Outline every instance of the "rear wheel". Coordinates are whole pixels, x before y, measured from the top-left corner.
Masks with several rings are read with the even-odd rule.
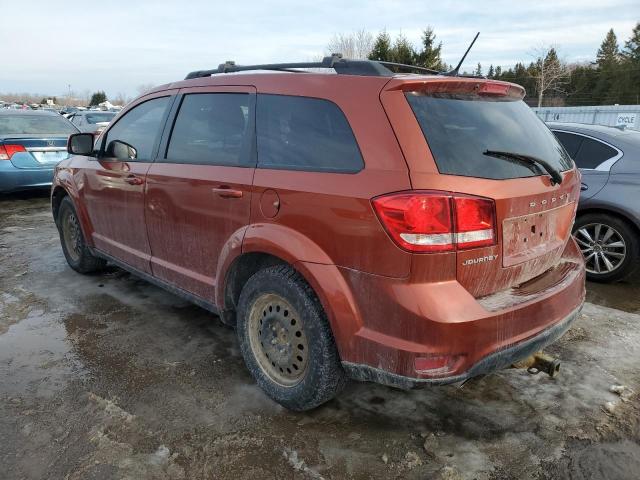
[[[574,228],[574,237],[584,256],[588,280],[599,282],[613,282],[621,280],[631,275],[637,269],[639,261],[639,247],[638,238],[634,230],[625,222],[619,218],[603,214],[598,213],[594,214],[585,214],[577,219]]]
[[[321,305],[312,289],[296,271],[287,266],[278,265],[261,270],[249,279],[241,292],[238,310],[237,330],[240,346],[246,365],[262,389],[274,400],[290,410],[299,411],[309,410],[333,398],[344,386],[346,377],[341,365],[331,330]]]
[[[66,259],[71,268],[81,273],[89,273],[101,270],[106,266],[105,260],[95,257],[90,251],[86,244],[80,225],[78,216],[72,202],[69,197],[65,197],[61,202],[56,223],[58,228],[63,252]]]

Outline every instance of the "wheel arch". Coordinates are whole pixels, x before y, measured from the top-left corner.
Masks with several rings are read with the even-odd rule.
[[[60,206],[62,201],[64,197],[69,196],[69,195],[65,188],[59,185],[58,185],[53,188],[51,195],[51,203],[52,213],[54,220],[57,225],[57,219]]]
[[[286,264],[292,266],[299,261],[311,261],[327,264],[331,262],[326,253],[321,250],[319,246],[297,231],[280,225],[267,223],[262,223],[244,227],[233,233],[222,248],[218,262],[216,276],[218,280],[215,295],[215,302],[219,307],[223,321],[230,324],[235,324],[235,308],[239,296],[239,292],[248,278],[260,269],[277,264]],[[308,283],[316,290],[312,283],[304,272],[300,272]]]
[[[218,306],[222,320],[226,324],[234,325],[236,318],[236,308],[242,287],[251,276],[261,269],[278,264],[288,265],[299,273],[309,285],[319,300],[326,314],[340,352],[346,347],[348,340],[362,325],[358,308],[351,291],[340,270],[320,247],[310,239],[295,230],[275,224],[261,224],[250,226],[236,232],[230,239],[222,250],[217,276],[220,280],[217,285],[215,302]]]
[[[93,240],[93,228],[89,219],[89,215],[79,196],[71,175],[65,168],[56,172],[54,179],[53,186],[51,190],[51,211],[53,218],[57,226],[58,218],[58,214],[62,201],[65,197],[69,197],[78,215],[80,222],[80,226],[86,242],[90,247],[94,247]]]

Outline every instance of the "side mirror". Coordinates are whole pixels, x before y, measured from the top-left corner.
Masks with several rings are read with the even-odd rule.
[[[94,136],[90,133],[77,133],[71,135],[68,140],[67,147],[68,153],[75,155],[80,155],[87,156],[93,153]]]
[[[108,144],[106,152],[109,157],[114,157],[121,161],[133,160],[137,159],[137,150],[131,145],[125,142],[118,140],[113,140]]]

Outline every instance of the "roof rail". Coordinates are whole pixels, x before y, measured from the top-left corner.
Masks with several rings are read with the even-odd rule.
[[[419,66],[392,62],[384,61],[379,61],[377,62],[386,67],[396,68],[398,71],[413,72],[421,72],[433,74],[438,75],[443,74],[443,72],[437,70]]]
[[[386,77],[394,75],[394,70],[410,72],[420,72],[432,74],[441,74],[441,72],[427,68],[390,62],[366,60],[354,60],[342,58],[342,54],[336,53],[326,57],[320,62],[302,62],[267,64],[249,65],[238,65],[233,61],[227,61],[214,69],[190,72],[185,79],[190,79],[206,77],[216,74],[229,73],[245,71],[262,70],[283,71],[301,73],[309,73],[299,69],[319,68],[334,69],[336,73],[346,75],[373,76],[382,76]]]

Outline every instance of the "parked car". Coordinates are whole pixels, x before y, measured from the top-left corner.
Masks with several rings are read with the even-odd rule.
[[[95,133],[99,133],[104,130],[111,120],[115,117],[116,113],[114,112],[85,110],[87,111],[77,111],[68,116],[68,118],[81,132]]]
[[[612,282],[622,280],[632,275],[640,265],[640,132],[605,126],[553,122],[548,125],[574,160],[582,174],[582,188],[576,221],[573,229],[575,238],[585,257],[587,277],[591,281]]]
[[[81,111],[79,108],[71,106],[66,106],[68,107],[63,107],[63,108],[60,112],[61,115],[65,116],[65,118],[67,118],[76,112]]]
[[[35,188],[47,187],[51,185],[55,165],[68,157],[67,148],[67,141],[70,134],[80,132],[71,123],[57,113],[44,110],[0,110],[0,192],[5,192]]]
[[[576,318],[584,300],[584,263],[571,233],[580,187],[578,170],[554,136],[522,100],[525,91],[517,85],[485,79],[421,74],[395,74],[382,63],[328,58],[318,63],[239,67],[232,65],[189,74],[186,80],[156,88],[127,105],[95,142],[90,134],[72,135],[68,150],[74,155],[57,167],[51,205],[68,265],[82,273],[98,271],[109,261],[219,314],[223,322],[236,326],[242,356],[258,384],[276,401],[293,410],[310,409],[332,398],[349,378],[408,388],[457,382],[505,367],[542,349],[562,335]],[[331,68],[337,74],[282,72],[302,65]],[[255,69],[275,71],[233,75],[223,73]]]

